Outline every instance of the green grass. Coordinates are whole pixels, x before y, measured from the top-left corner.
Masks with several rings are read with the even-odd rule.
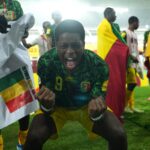
[[[127,133],[128,139],[128,150],[150,150],[150,101],[145,100],[150,96],[150,87],[140,87],[142,88],[137,87],[135,93],[136,100],[135,103],[136,107],[144,110],[144,113],[124,114],[125,116],[125,121],[124,126]],[[65,125],[58,139],[53,141],[49,140],[44,146],[44,150],[106,150],[107,148],[107,144],[105,140],[100,137],[93,141],[89,140],[85,131],[80,124],[76,123],[73,123],[69,122],[69,123]],[[16,148],[17,139],[18,123],[15,123],[3,129],[3,133],[5,145],[5,150],[15,150]]]

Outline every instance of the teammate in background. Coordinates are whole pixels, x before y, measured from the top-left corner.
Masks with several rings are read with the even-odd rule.
[[[23,11],[21,6],[19,2],[20,1],[14,0],[0,0],[0,15],[4,15],[8,21],[14,21],[21,17],[23,15]]]
[[[31,44],[27,44],[25,40],[23,43],[29,48],[32,46],[37,45],[39,46],[39,50],[40,56],[44,54],[46,52],[51,49],[52,45],[52,30],[51,23],[48,21],[44,21],[42,25],[43,29],[43,34],[39,36],[32,41],[29,43]]]
[[[112,110],[117,117],[122,123],[122,116],[124,111],[125,99],[125,87],[126,71],[127,63],[128,51],[129,51],[127,46],[124,42],[124,41],[119,32],[117,28],[116,30],[116,25],[114,25],[114,21],[116,20],[116,14],[114,9],[110,7],[107,7],[104,11],[104,18],[99,25],[97,29],[97,49],[98,55],[104,59],[107,63],[109,67],[110,74],[109,78],[108,87],[106,98],[106,102],[107,104]]]
[[[150,83],[150,29],[144,33],[144,45],[143,43],[144,47],[143,46],[144,51],[145,61],[144,63],[147,69],[147,77],[149,80],[149,85]],[[150,97],[147,99],[150,100]]]
[[[56,48],[52,49],[46,53],[39,59],[38,66],[38,74],[41,80],[41,88],[37,96],[40,103],[40,108],[39,112],[33,119],[30,127],[25,145],[23,150],[42,150],[44,144],[49,138],[57,135],[64,125],[68,120],[77,121],[83,125],[89,132],[93,132],[105,138],[108,142],[108,149],[115,150],[127,150],[127,140],[126,135],[119,121],[111,111],[106,107],[105,100],[109,72],[107,64],[97,55],[89,50],[84,50],[85,44],[85,31],[83,25],[79,22],[75,20],[65,20],[60,23],[56,28],[55,32]]]
[[[53,12],[52,13],[52,18],[54,22],[54,24],[52,26],[52,34],[53,32],[52,37],[52,47],[55,47],[55,30],[57,26],[62,20],[62,16],[60,12],[59,11],[55,11]]]
[[[128,25],[129,23],[128,29],[122,33],[122,37],[126,40],[127,46],[128,44],[130,54],[129,56],[131,61],[127,70],[127,80],[126,99],[126,106],[125,111],[128,112],[132,113],[135,112],[143,112],[134,107],[135,98],[134,97],[134,90],[137,84],[137,80],[136,76],[137,70],[137,66],[139,62],[138,42],[137,36],[135,32],[135,30],[137,30],[139,26],[139,19],[135,16],[131,16],[128,20]]]

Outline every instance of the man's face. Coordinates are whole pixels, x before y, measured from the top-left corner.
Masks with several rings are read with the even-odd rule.
[[[56,46],[60,60],[63,63],[67,70],[71,71],[75,69],[78,64],[80,63],[81,59],[84,49],[84,43],[81,39],[79,34],[75,33],[62,33],[59,37],[58,41],[56,42]]]
[[[135,21],[137,22],[134,22],[134,28],[135,30],[138,29],[139,25],[139,21]]]
[[[114,10],[113,10],[111,14],[108,15],[110,15],[109,18],[110,21],[113,22],[116,20],[116,14]]]

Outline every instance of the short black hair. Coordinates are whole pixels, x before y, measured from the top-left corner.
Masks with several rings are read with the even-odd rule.
[[[107,7],[104,11],[104,17],[107,17],[107,15],[112,13],[114,10],[113,8],[109,7]]]
[[[138,17],[134,16],[132,16],[128,19],[128,23],[131,24],[135,22],[139,22],[139,21]]]
[[[85,31],[83,25],[78,21],[70,19],[68,19],[63,21],[59,24],[58,25],[55,30],[55,40],[58,41],[59,37],[61,34],[66,32],[71,33],[77,33],[79,34],[82,41],[84,42],[85,40]]]
[[[44,21],[42,25],[44,29],[46,27],[51,27],[51,23],[48,21]]]

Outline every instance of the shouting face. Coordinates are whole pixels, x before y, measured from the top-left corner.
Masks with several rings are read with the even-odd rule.
[[[84,43],[81,39],[79,34],[75,33],[71,33],[65,32],[67,33],[62,33],[59,37],[58,42],[57,40],[56,46],[60,60],[63,63],[67,70],[71,71],[75,69],[76,67],[80,62],[83,54],[84,48]]]

